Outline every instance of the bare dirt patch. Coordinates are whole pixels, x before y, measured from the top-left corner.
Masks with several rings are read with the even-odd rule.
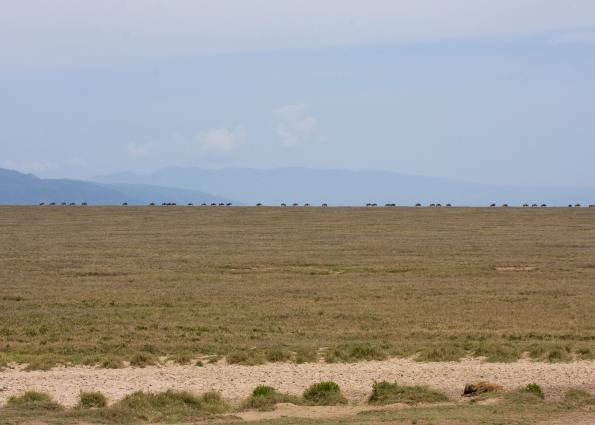
[[[547,398],[561,398],[566,390],[574,388],[595,392],[595,361],[578,361],[570,363],[542,363],[523,360],[513,363],[488,363],[471,359],[458,362],[421,363],[405,359],[392,359],[384,361],[375,361],[347,364],[310,363],[298,365],[290,363],[274,363],[257,366],[211,364],[201,367],[186,365],[149,366],[144,368],[130,368],[112,370],[89,367],[61,367],[46,371],[24,371],[22,367],[3,370],[0,374],[0,404],[4,404],[8,397],[29,390],[36,390],[46,392],[63,405],[72,406],[77,403],[80,391],[102,391],[111,403],[135,391],[159,392],[169,389],[187,390],[198,394],[210,391],[220,392],[224,398],[233,403],[240,403],[257,385],[270,385],[282,392],[299,395],[313,382],[336,381],[351,403],[363,403],[370,394],[373,382],[385,380],[406,385],[427,385],[446,394],[453,400],[460,400],[465,383],[479,381],[489,381],[501,386],[506,390],[536,382],[543,388]]]

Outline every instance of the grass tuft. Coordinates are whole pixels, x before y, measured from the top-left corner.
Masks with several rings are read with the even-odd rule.
[[[265,355],[267,362],[286,362],[290,360],[292,356],[291,352],[285,349],[281,348],[273,348],[266,351]]]
[[[236,350],[229,353],[226,357],[226,359],[229,364],[253,365],[257,365],[265,363],[265,357],[260,353],[255,350]]]
[[[329,405],[346,404],[347,401],[341,392],[339,385],[331,381],[317,383],[312,385],[303,393],[303,397],[306,402],[311,405]]]
[[[143,368],[147,366],[156,364],[158,362],[152,353],[146,352],[142,352],[134,354],[130,361],[130,365],[138,367]]]
[[[85,409],[102,408],[107,406],[107,398],[100,392],[80,392],[80,398],[79,402],[77,406],[78,408]]]
[[[278,403],[286,403],[301,404],[301,400],[298,397],[287,394],[282,394],[272,387],[262,385],[264,386],[259,386],[254,389],[251,395],[242,405],[243,408],[248,409],[256,409],[262,411],[274,410],[275,405]]]
[[[387,354],[382,350],[369,344],[353,344],[349,345],[340,346],[328,352],[325,357],[326,362],[332,363],[341,362],[355,362],[365,360],[383,360],[387,358]]]
[[[152,393],[136,392],[129,395],[104,412],[107,419],[117,422],[135,421],[139,420],[151,422],[176,422],[194,418],[223,413],[229,410],[228,406],[217,393],[205,393],[201,397],[185,391],[175,391],[170,390],[160,393]]]
[[[369,404],[382,405],[400,403],[412,404],[423,403],[435,403],[449,401],[447,396],[426,386],[403,386],[396,383],[391,383],[384,381],[374,383],[372,389],[372,393],[368,400]]]
[[[13,396],[8,399],[6,405],[7,407],[22,410],[39,410],[54,411],[64,409],[61,405],[52,400],[52,399],[48,394],[35,391],[28,391],[20,396]]]

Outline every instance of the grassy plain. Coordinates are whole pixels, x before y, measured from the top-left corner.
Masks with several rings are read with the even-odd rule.
[[[391,356],[416,356],[421,361],[455,360],[465,356],[484,356],[493,361],[512,361],[527,353],[538,360],[557,361],[595,357],[595,209],[352,208],[184,207],[48,207],[0,207],[0,364],[17,361],[38,369],[65,362],[119,366],[121,361],[142,358],[150,362],[166,355],[183,363],[204,356],[226,356],[237,363],[259,363],[265,361],[311,361],[319,356],[329,361],[353,361]]]

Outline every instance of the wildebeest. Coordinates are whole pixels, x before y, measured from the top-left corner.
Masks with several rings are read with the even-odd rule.
[[[76,203],[72,202],[68,205],[72,206],[76,206]]]
[[[432,207],[436,207],[436,204],[432,203],[428,206]]]
[[[324,203],[320,206],[324,207],[328,207],[327,203]]]
[[[50,204],[51,206],[55,206],[57,204],[55,202],[51,202]]]
[[[87,206],[87,202],[84,202],[80,204],[83,206]]]
[[[523,207],[525,208],[529,207],[529,205],[525,203],[524,205],[523,203]]]
[[[127,202],[123,202],[122,205],[123,206],[128,206],[128,203]]]
[[[452,204],[448,203],[447,202],[446,207],[452,207]]]
[[[389,203],[385,204],[385,207],[396,207],[396,204],[394,203]]]
[[[46,204],[44,202],[40,202],[39,205],[39,206],[43,206]]]
[[[262,203],[257,203],[256,206],[258,207],[262,206]]]
[[[148,205],[153,206],[155,206],[155,204],[156,203],[152,202]]]
[[[491,209],[492,208],[495,208],[497,206],[495,205],[497,204],[494,203],[490,204]]]
[[[305,207],[309,207],[311,205],[309,203],[305,203],[304,205]]]
[[[543,208],[547,207],[547,204],[543,203],[545,204],[541,204],[542,209]]]
[[[281,203],[280,206],[282,207],[286,207],[286,204],[285,203]]]
[[[503,206],[501,207],[506,208],[510,206],[506,203],[505,203],[501,205]]]
[[[233,203],[229,202],[225,205],[228,206],[232,206],[232,204]]]
[[[421,207],[422,206],[421,203],[417,203],[416,202],[415,207]]]

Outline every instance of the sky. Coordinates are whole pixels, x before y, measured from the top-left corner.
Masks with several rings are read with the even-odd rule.
[[[48,177],[90,178],[97,175],[127,171],[147,173],[166,166],[274,168],[286,166],[384,170],[474,182],[527,185],[595,186],[595,2],[591,0],[207,0],[0,0],[0,166]]]

